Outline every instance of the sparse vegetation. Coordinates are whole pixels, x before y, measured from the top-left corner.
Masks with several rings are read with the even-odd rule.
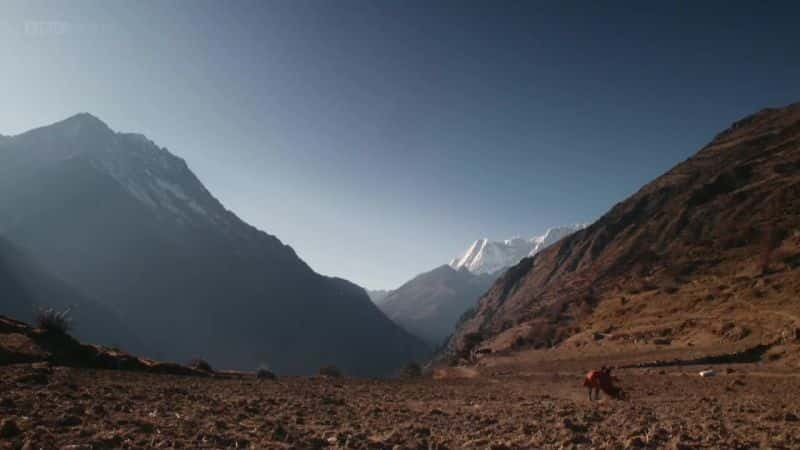
[[[482,333],[478,332],[472,332],[466,334],[463,339],[463,345],[462,350],[459,356],[468,360],[473,349],[483,341],[483,337]]]
[[[458,366],[460,362],[460,359],[458,355],[454,354],[448,354],[450,355],[446,355],[443,359],[443,363],[447,366],[452,367]]]
[[[67,334],[72,328],[72,320],[70,317],[70,308],[63,311],[57,311],[51,308],[41,309],[37,312],[36,320],[37,327],[48,332],[63,334]]]
[[[400,371],[400,377],[402,378],[409,379],[418,378],[422,376],[422,369],[418,363],[411,361],[402,367]]]
[[[765,231],[763,240],[759,265],[761,275],[770,273],[770,266],[773,261],[773,257],[775,250],[779,247],[781,242],[785,237],[785,232],[774,226],[771,226]]]
[[[194,358],[189,363],[189,367],[193,369],[205,372],[212,372],[214,371],[212,367],[206,360],[199,358]]]
[[[271,371],[265,368],[259,368],[256,374],[257,379],[268,380],[273,380],[277,378],[275,374]]]
[[[547,348],[553,345],[556,334],[556,328],[552,323],[540,320],[531,323],[527,336],[526,336],[524,341],[535,348]]]
[[[456,326],[458,326],[470,320],[475,316],[476,312],[476,308],[475,307],[471,307],[465,311],[460,317],[457,322]]]
[[[672,277],[667,277],[659,281],[659,287],[660,291],[666,294],[672,295],[677,293],[680,289],[680,284],[678,280]]]
[[[338,378],[342,376],[342,372],[334,365],[329,365],[319,368],[319,375],[332,378]]]
[[[257,379],[268,380],[272,380],[277,378],[274,372],[271,371],[267,365],[263,364],[259,366],[256,375]]]

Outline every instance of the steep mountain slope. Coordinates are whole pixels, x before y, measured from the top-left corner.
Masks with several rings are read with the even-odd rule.
[[[532,256],[566,236],[585,227],[579,224],[548,229],[545,234],[529,239],[515,238],[503,241],[491,241],[485,238],[475,241],[461,257],[455,258],[450,262],[450,266],[457,270],[464,268],[475,274],[495,273],[514,265],[527,256]]]
[[[766,109],[734,124],[697,153],[616,206],[596,222],[508,270],[481,299],[474,317],[460,325],[449,347],[463,357],[478,349],[493,351],[546,346],[591,346],[596,341],[610,345],[659,343],[676,348],[709,348],[730,341],[776,342],[800,336],[800,199],[800,103],[779,109]]]
[[[419,275],[388,294],[379,306],[388,317],[413,334],[422,338],[432,346],[440,346],[451,333],[460,317],[471,307],[475,305],[479,297],[490,287],[496,276],[488,274],[473,274],[465,269],[455,270],[446,264],[431,271]]]
[[[318,275],[276,238],[246,224],[212,197],[183,161],[140,135],[114,132],[92,115],[80,114],[58,123],[0,141],[0,231],[29,251],[50,270],[115,310],[164,358],[179,360],[201,355],[221,367],[252,368],[263,362],[283,373],[309,373],[323,364],[336,364],[349,373],[364,375],[384,374],[426,352],[423,344],[392,323],[370,302],[364,290],[344,280]]]
[[[123,346],[134,351],[144,350],[139,339],[134,336],[117,316],[107,309],[88,299],[64,282],[53,277],[21,251],[6,240],[0,237],[0,315],[11,316],[29,323],[34,323],[37,310],[41,308],[51,308],[62,311],[69,308],[75,334],[83,339],[107,345]]]

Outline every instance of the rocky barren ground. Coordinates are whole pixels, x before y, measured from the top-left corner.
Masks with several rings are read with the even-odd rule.
[[[800,378],[790,371],[775,371],[759,364],[716,366],[717,377],[701,378],[697,374],[701,367],[619,370],[618,375],[631,400],[590,402],[581,386],[582,369],[574,363],[565,371],[529,372],[525,375],[483,374],[474,368],[450,369],[439,373],[440,379],[376,380],[341,378],[280,378],[274,381],[258,380],[252,375],[209,377],[55,367],[40,363],[0,366],[0,448],[427,448],[800,448]]]

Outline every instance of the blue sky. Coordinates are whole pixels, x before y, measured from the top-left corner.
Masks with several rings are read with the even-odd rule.
[[[118,130],[141,132],[185,159],[213,194],[242,218],[288,243],[317,271],[350,279],[369,288],[392,288],[464,251],[474,239],[531,236],[559,224],[592,221],[648,181],[691,155],[731,122],[760,108],[800,101],[800,9],[791,2],[664,2],[660,5],[614,2],[514,2],[315,1],[3,2],[0,6],[0,133],[13,134],[87,110]]]

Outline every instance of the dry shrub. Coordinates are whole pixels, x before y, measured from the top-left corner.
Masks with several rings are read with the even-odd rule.
[[[800,252],[793,250],[784,250],[778,252],[775,256],[784,264],[790,269],[795,269],[800,267]]]
[[[212,366],[205,360],[201,358],[194,358],[189,362],[188,366],[195,370],[206,372],[213,372]]]
[[[405,379],[409,379],[418,378],[422,376],[422,369],[418,363],[411,361],[403,366],[400,371],[400,377]]]
[[[342,377],[342,373],[339,368],[333,365],[328,365],[320,368],[318,373],[322,376],[327,377],[334,378],[338,378]]]
[[[464,335],[463,340],[463,346],[461,350],[459,355],[463,358],[468,358],[474,348],[478,345],[483,341],[483,337],[482,333],[478,332],[472,332]]]
[[[762,274],[766,274],[769,273],[771,263],[773,259],[773,254],[785,237],[785,233],[781,230],[774,226],[770,226],[766,231],[763,238],[759,267]]]
[[[51,308],[39,310],[36,317],[36,323],[39,328],[48,332],[60,334],[66,334],[72,329],[72,321],[69,316],[70,312],[70,308],[60,312]]]
[[[550,323],[541,321],[531,323],[527,336],[526,336],[524,340],[535,348],[541,348],[550,347],[554,341],[557,331],[556,326]]]
[[[591,303],[585,302],[581,302],[581,303],[578,307],[578,316],[583,318],[591,316],[594,310],[594,308]]]
[[[680,288],[679,284],[676,280],[672,279],[666,279],[661,282],[661,286],[660,288],[664,293],[669,294],[674,294],[678,292]]]
[[[257,380],[258,379],[272,380],[276,379],[276,375],[271,371],[264,367],[260,367],[256,373]]]

